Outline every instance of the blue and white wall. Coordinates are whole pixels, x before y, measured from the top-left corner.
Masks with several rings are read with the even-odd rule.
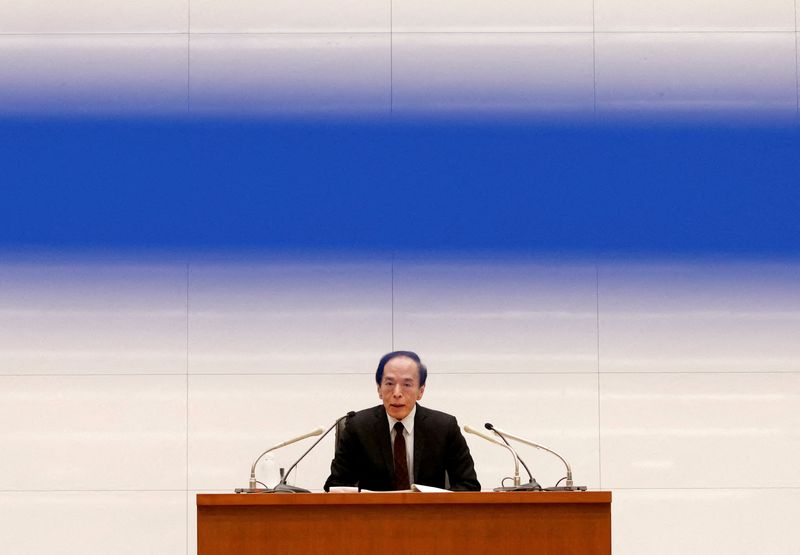
[[[798,15],[794,0],[754,3],[594,1],[559,2],[308,2],[300,6],[284,1],[53,2],[0,0],[0,496],[0,539],[3,553],[192,553],[195,548],[194,495],[246,486],[252,458],[272,444],[378,402],[372,375],[380,354],[397,348],[418,350],[431,370],[424,402],[475,426],[489,420],[567,455],[580,485],[613,490],[613,540],[616,553],[797,553],[800,541],[792,531],[800,505],[800,135],[798,127]],[[510,471],[508,454],[469,436],[481,483],[490,490]],[[326,477],[334,442],[328,437],[292,477],[295,483],[318,490]],[[557,462],[539,452],[522,450],[539,482],[552,486],[563,474]],[[307,443],[276,452],[275,465],[287,466]]]
[[[174,0],[137,2],[88,0],[47,2],[4,0],[0,5],[0,113],[40,112],[166,114],[351,114],[421,113],[426,114],[527,113],[545,117],[571,115],[624,116],[643,113],[736,114],[792,120],[797,114],[797,12],[795,0],[733,1],[722,4],[713,0],[657,2],[632,0],[496,1],[349,0],[335,3],[311,0],[299,4],[285,0]]]

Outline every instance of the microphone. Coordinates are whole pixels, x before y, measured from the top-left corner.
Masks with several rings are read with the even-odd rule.
[[[310,437],[319,435],[323,433],[322,427],[302,435],[280,443],[272,447],[261,453],[252,465],[249,485],[249,489],[237,488],[235,493],[253,493],[261,491],[271,491],[269,490],[259,490],[257,487],[257,483],[255,473],[255,469],[257,464],[263,456],[270,452]]]
[[[332,429],[339,425],[341,421],[349,418],[357,414],[353,411],[350,411],[345,415],[337,419],[332,426],[305,451],[289,468],[282,477],[278,484],[273,488],[273,492],[294,493],[310,493],[309,490],[286,484],[286,482],[290,473],[317,444],[319,444]]]
[[[544,488],[548,491],[585,491],[587,486],[574,486],[572,471],[570,465],[562,456],[551,449],[544,446],[506,432],[495,427],[490,423],[486,423],[485,427],[491,430],[499,436],[508,438],[532,447],[549,452],[559,458],[566,467],[567,474],[565,487],[560,487]]]
[[[473,434],[480,437],[489,442],[498,445],[507,449],[510,449],[507,445],[499,442],[493,438],[468,425],[464,425],[463,429],[465,432]]]
[[[530,490],[541,491],[542,488],[540,484],[536,481],[527,465],[521,457],[514,451],[515,455],[526,471],[529,477],[529,482],[526,484],[519,487],[518,490]],[[502,434],[495,432],[506,445],[511,448],[510,444]],[[493,425],[487,422],[484,427],[489,430],[494,431]]]
[[[514,487],[506,487],[502,486],[494,489],[494,491],[510,491],[520,486],[519,465],[518,458],[513,448],[503,443],[499,442],[487,435],[468,425],[464,425],[463,430],[468,433],[476,435],[489,442],[500,446],[506,449],[511,453],[514,460],[515,467],[515,471],[513,479]]]

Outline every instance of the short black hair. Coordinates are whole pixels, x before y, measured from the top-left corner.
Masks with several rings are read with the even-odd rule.
[[[427,368],[421,361],[419,356],[415,353],[410,351],[393,351],[383,356],[380,360],[375,374],[376,383],[380,386],[382,381],[385,365],[392,359],[398,357],[406,357],[412,359],[418,365],[420,387],[425,385],[427,377]]]

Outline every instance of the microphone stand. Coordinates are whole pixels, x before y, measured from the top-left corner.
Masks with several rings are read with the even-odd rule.
[[[486,427],[500,436],[505,436],[508,438],[532,447],[549,452],[559,458],[565,466],[567,473],[565,486],[559,488],[558,486],[545,488],[545,491],[584,491],[588,488],[585,486],[575,486],[573,480],[572,470],[568,462],[560,455],[551,449],[531,441],[498,429],[487,422]]]
[[[544,488],[536,481],[526,463],[522,460],[503,435],[495,432],[514,453],[516,457],[523,466],[529,476],[529,482],[526,484],[516,485],[512,488],[505,488],[504,491],[540,491]]]
[[[528,484],[521,484],[519,472],[519,458],[515,450],[509,445],[505,443],[501,443],[468,425],[463,426],[465,432],[476,435],[489,442],[500,446],[506,449],[511,453],[514,460],[515,468],[515,472],[513,478],[509,477],[513,480],[513,486],[501,486],[496,488],[492,491],[537,491],[542,489],[531,476]],[[504,480],[509,478],[504,478]]]
[[[262,457],[270,452],[306,438],[322,434],[324,432],[320,427],[310,432],[283,442],[276,445],[262,452],[254,462],[251,467],[250,479],[248,488],[236,488],[234,493],[270,493],[275,490],[270,489],[261,489],[257,488],[257,482],[255,474],[255,470],[258,463]]]
[[[345,415],[337,419],[332,426],[327,429],[300,457],[296,462],[292,464],[282,477],[278,484],[272,489],[272,493],[310,493],[310,491],[306,489],[291,485],[286,484],[290,473],[309,452],[318,444],[343,420],[355,415],[355,411],[350,411]]]

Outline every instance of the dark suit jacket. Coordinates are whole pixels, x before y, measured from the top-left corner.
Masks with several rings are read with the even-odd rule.
[[[389,425],[383,404],[358,412],[348,420],[345,428],[341,435],[331,466],[331,474],[323,487],[327,492],[331,486],[357,486],[363,489],[379,491],[393,490],[394,480],[394,466]],[[454,417],[445,413],[425,408],[417,404],[414,425],[414,482],[423,485],[445,488],[445,472],[449,479],[449,490],[480,490],[469,449]]]

